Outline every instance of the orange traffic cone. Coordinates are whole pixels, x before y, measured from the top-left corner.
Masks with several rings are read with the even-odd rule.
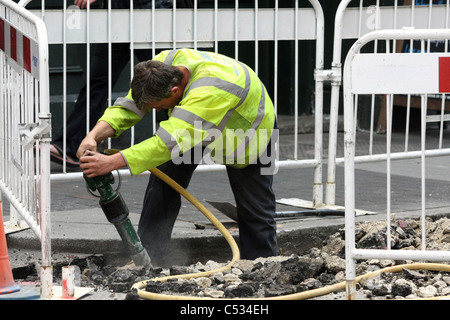
[[[9,260],[5,234],[4,227],[3,218],[1,208],[1,201],[0,203],[0,295],[5,294],[16,292],[20,290],[19,286],[15,284],[12,273]]]

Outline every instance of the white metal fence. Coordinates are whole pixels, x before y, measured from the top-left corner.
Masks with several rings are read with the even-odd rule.
[[[5,195],[12,207],[10,215],[14,217],[4,225],[8,228],[14,227],[11,222],[19,223],[22,218],[33,231],[41,245],[42,256],[41,269],[41,293],[44,298],[50,297],[52,288],[51,244],[50,231],[50,169],[49,146],[51,139],[51,117],[49,107],[48,49],[47,32],[43,21],[35,16],[12,1],[0,0],[0,111],[0,188],[1,194]]]
[[[345,196],[346,216],[345,220],[346,232],[346,273],[349,295],[353,297],[355,274],[355,261],[359,259],[368,259],[375,258],[382,259],[407,260],[450,261],[450,251],[427,250],[426,220],[427,214],[426,204],[427,198],[426,187],[426,160],[431,156],[444,156],[450,154],[450,148],[443,148],[443,122],[449,119],[445,114],[446,94],[450,93],[450,82],[449,73],[450,55],[446,49],[441,52],[430,52],[424,49],[433,42],[438,41],[447,43],[450,39],[450,29],[438,29],[396,30],[392,29],[371,32],[360,38],[350,50],[345,61],[343,78],[344,84],[345,154]],[[386,161],[386,248],[372,249],[361,249],[355,247],[355,163],[369,162]],[[421,250],[402,250],[393,247],[391,240],[391,227],[393,215],[391,208],[391,182],[392,178],[391,161],[416,158],[420,161],[421,179],[421,198],[416,201],[421,204]],[[356,154],[358,99],[363,95],[386,95],[386,154]],[[392,118],[393,100],[396,95],[406,95],[412,99],[419,99],[421,115],[420,149],[416,150],[407,149],[402,152],[391,152],[392,132]],[[436,117],[441,123],[441,131],[438,144],[431,145],[427,139],[427,123],[436,121]],[[408,52],[396,52],[394,44],[398,41],[412,43],[419,40],[422,49],[420,53]],[[438,97],[442,107],[439,116],[427,115],[428,96]],[[364,53],[364,47],[378,41],[386,42],[386,53]]]
[[[342,55],[345,49],[344,45],[357,40],[369,32],[378,30],[412,28],[425,29],[448,28],[449,24],[449,1],[431,1],[399,0],[385,1],[343,0],[338,7],[335,20],[332,68],[340,76],[343,62]],[[332,85],[330,115],[330,130],[328,152],[328,170],[326,180],[325,205],[330,206],[335,205],[336,187],[336,165],[342,164],[344,160],[341,154],[337,156],[337,119],[340,103],[340,82],[334,81]],[[377,95],[369,95],[365,98],[368,102],[366,108],[359,115],[357,127],[369,133],[368,153],[372,154],[374,150],[374,134],[386,132],[386,120],[384,116],[384,108],[377,113],[380,104]],[[392,52],[416,52],[420,50],[415,41],[409,42],[394,42],[388,50]],[[410,109],[420,106],[417,101],[409,96],[398,96],[390,102],[405,107],[409,114]],[[427,42],[425,50],[431,51],[440,50],[447,50],[447,43]],[[440,102],[430,96],[427,99],[429,109],[440,111],[441,107]],[[385,49],[386,42],[374,41],[370,49],[364,49],[374,52]],[[362,115],[369,117],[365,122],[361,121]],[[405,150],[408,150],[407,142],[406,138]],[[381,106],[386,107],[385,99]]]
[[[348,39],[356,40],[350,49],[344,64],[343,80],[344,122],[344,151],[333,146],[338,145],[336,130],[330,128],[329,164],[325,200],[327,206],[335,203],[335,171],[337,166],[345,163],[346,255],[346,273],[348,298],[354,297],[355,264],[358,259],[376,258],[380,259],[450,261],[449,251],[428,250],[425,224],[429,197],[426,188],[426,158],[449,155],[445,121],[449,120],[448,88],[439,87],[438,68],[438,56],[448,58],[448,29],[450,16],[449,1],[392,1],[386,6],[381,6],[379,1],[355,1],[343,0],[336,13],[333,60],[333,67],[340,68],[342,63],[341,55],[344,42]],[[386,232],[386,248],[365,250],[355,248],[355,200],[355,187],[361,192],[364,185],[355,185],[358,175],[357,164],[366,164],[366,167],[378,163],[385,164],[386,184],[379,192],[385,192]],[[420,197],[410,206],[421,213],[421,250],[397,250],[391,242],[391,218],[395,217],[392,198],[393,162],[415,158],[420,164]],[[393,129],[399,130],[393,127],[393,111],[403,107],[404,115],[403,148],[393,149]],[[420,110],[420,144],[412,143],[412,116],[414,109]],[[331,119],[338,114],[339,100],[339,87],[335,85],[332,94]],[[433,123],[440,125],[438,135],[426,130]],[[342,158],[335,153],[342,151]],[[364,184],[377,183],[367,180]],[[348,23],[357,20],[355,24]]]

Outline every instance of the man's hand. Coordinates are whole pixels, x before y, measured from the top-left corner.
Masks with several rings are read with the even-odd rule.
[[[86,175],[90,178],[108,173],[114,170],[124,167],[127,163],[121,153],[119,153],[109,156],[101,154],[96,152],[98,143],[109,137],[113,136],[115,132],[113,128],[105,121],[99,121],[83,140],[80,145],[77,152],[77,156],[80,160],[80,167]]]
[[[97,176],[103,175],[122,167],[126,164],[121,152],[113,155],[106,155],[96,152],[94,152],[87,150],[84,155],[80,157],[80,167],[85,175],[90,178]]]
[[[80,159],[82,156],[86,155],[87,151],[97,152],[97,144],[109,137],[113,136],[115,133],[114,129],[105,121],[99,121],[91,131],[87,135],[83,140],[78,148],[76,156]]]
[[[76,155],[78,159],[81,159],[82,156],[88,154],[86,153],[90,151],[92,152],[96,152],[97,150],[97,141],[89,135],[84,138],[79,147]]]
[[[75,0],[74,3],[76,5],[80,8],[86,8],[87,6],[87,4],[88,0]],[[91,4],[97,1],[98,0],[90,0],[89,4],[90,3]]]

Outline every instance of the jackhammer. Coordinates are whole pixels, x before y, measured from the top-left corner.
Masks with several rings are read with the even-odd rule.
[[[129,211],[120,193],[111,186],[114,184],[114,177],[112,173],[110,173],[92,178],[83,175],[89,189],[94,192],[94,191],[98,190],[100,197],[99,203],[106,217],[110,223],[114,224],[121,238],[136,266],[143,266],[146,270],[152,269],[151,260],[147,252],[142,245],[138,236],[128,217]]]

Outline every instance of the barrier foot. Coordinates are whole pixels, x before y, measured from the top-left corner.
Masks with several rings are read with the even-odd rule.
[[[66,266],[62,268],[62,286],[53,286],[53,293],[52,300],[76,300],[87,294],[95,288],[89,288],[77,287],[75,284],[75,266]]]
[[[356,296],[356,281],[354,280],[347,280],[346,283],[346,299],[349,300],[355,300]]]
[[[53,287],[53,282],[52,284],[53,278],[53,267],[51,266],[41,266],[40,272],[41,282],[41,288],[40,293],[41,291],[41,296],[45,299],[49,299],[52,297],[53,293],[52,289]]]

